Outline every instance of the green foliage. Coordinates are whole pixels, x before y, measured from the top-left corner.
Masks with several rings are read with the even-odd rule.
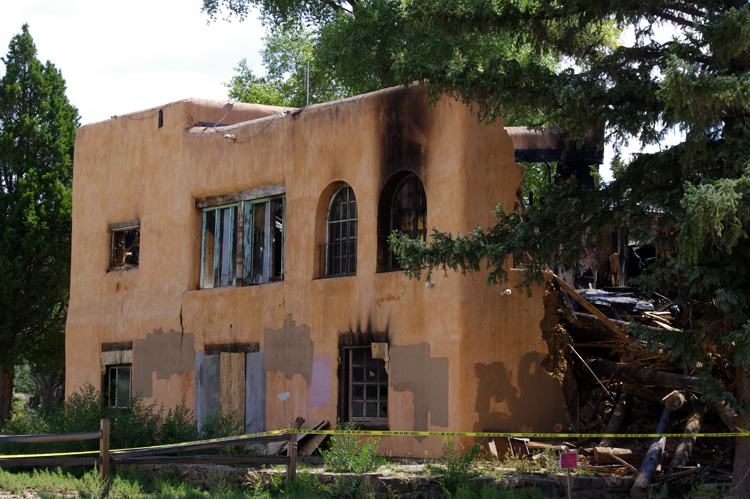
[[[466,272],[487,271],[490,285],[507,280],[505,266],[513,254],[530,256],[523,285],[537,283],[548,262],[573,266],[599,238],[616,230],[626,229],[630,239],[656,247],[661,257],[635,283],[645,291],[675,292],[686,305],[683,315],[689,332],[672,336],[634,326],[630,331],[691,369],[697,366],[707,376],[718,366],[730,365],[750,370],[750,208],[750,3],[730,1],[691,4],[687,9],[654,0],[636,3],[552,2],[544,0],[483,2],[474,0],[404,0],[405,18],[413,27],[456,48],[448,59],[440,50],[405,50],[402,75],[427,83],[433,93],[445,93],[475,105],[482,119],[525,113],[565,129],[574,137],[605,126],[608,138],[616,143],[634,136],[644,145],[659,143],[671,127],[685,132],[680,143],[651,154],[640,154],[627,164],[618,157],[612,183],[587,192],[553,184],[544,193],[544,204],[530,206],[524,213],[506,213],[498,206],[496,224],[456,236],[435,231],[429,243],[417,243],[392,235],[391,245],[412,277],[438,269]],[[505,50],[464,50],[465,44],[494,38],[506,41]],[[636,34],[633,44],[613,44],[613,35],[630,26]],[[673,38],[662,42],[651,37],[655,25],[673,29]],[[561,62],[550,66],[548,58]]]
[[[36,57],[36,49],[27,25],[23,25],[21,33],[11,39],[8,54],[2,59],[6,71],[0,81],[0,296],[0,374],[12,370],[15,365],[28,363],[34,371],[59,377],[62,373],[64,362],[64,330],[69,288],[72,166],[75,131],[79,123],[78,111],[67,101],[65,82],[59,70],[51,63],[42,64]],[[12,382],[0,387],[0,422],[9,416]]]
[[[165,414],[163,407],[152,404],[146,404],[139,398],[132,398],[128,409],[110,408],[96,390],[89,384],[68,396],[63,405],[56,411],[42,411],[24,406],[14,413],[1,434],[46,434],[88,432],[99,430],[101,419],[110,419],[110,448],[115,449],[179,443],[199,439],[219,438],[237,434],[244,430],[243,424],[237,422],[236,415],[224,416],[218,411],[207,416],[199,433],[193,414],[183,402]],[[52,444],[44,444],[44,450],[51,452],[72,452],[98,449],[97,441],[83,441]],[[2,444],[0,448],[0,453],[12,454],[41,452],[39,444]],[[218,449],[217,452],[241,452],[235,446],[225,449]]]
[[[336,425],[336,429],[343,429],[354,433],[335,435],[331,437],[330,449],[321,451],[323,458],[325,471],[340,473],[363,473],[376,471],[379,467],[385,463],[385,459],[379,455],[380,451],[379,446],[380,438],[365,438],[360,444],[360,437],[356,436],[356,425],[351,421],[342,428],[340,423]]]
[[[317,38],[313,32],[296,23],[289,23],[284,25],[274,27],[264,39],[265,46],[261,53],[264,66],[267,74],[262,77],[257,77],[247,65],[246,59],[241,60],[235,69],[236,73],[225,86],[229,89],[228,95],[231,100],[280,106],[303,107],[307,104],[307,84],[309,78],[309,100],[311,104],[333,100],[350,95],[349,91],[341,86],[334,77],[330,67],[314,55],[314,51]]]
[[[445,492],[449,494],[455,494],[459,489],[463,485],[471,478],[478,476],[479,472],[474,464],[480,449],[479,444],[475,443],[468,452],[462,454],[457,450],[452,441],[451,437],[444,437],[441,448],[442,454],[440,459],[436,462],[429,465],[427,469],[431,473],[436,473],[441,475],[438,481]]]

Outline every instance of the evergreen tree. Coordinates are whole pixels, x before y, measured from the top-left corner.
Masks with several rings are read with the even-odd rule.
[[[64,332],[69,290],[71,213],[71,193],[74,138],[79,121],[78,110],[69,103],[65,94],[66,86],[59,70],[49,62],[43,64],[37,59],[35,46],[27,25],[23,25],[22,32],[11,39],[8,54],[2,59],[6,71],[0,82],[0,345],[0,423],[8,418],[11,405],[14,380],[14,366],[27,363],[39,374],[62,376],[64,368]]]
[[[544,206],[533,206],[524,213],[507,213],[499,206],[496,225],[457,236],[436,232],[429,244],[391,238],[414,276],[423,268],[488,269],[490,283],[504,281],[508,255],[529,253],[532,258],[525,278],[538,281],[548,261],[572,265],[584,254],[584,236],[590,236],[590,243],[611,229],[626,228],[634,240],[657,247],[662,255],[637,283],[644,289],[676,290],[689,307],[684,313],[692,319],[691,327],[679,334],[658,334],[633,326],[630,330],[703,377],[703,396],[731,399],[740,412],[738,427],[750,427],[750,171],[750,4],[740,0],[664,1],[549,1],[409,0],[404,3],[409,21],[426,32],[439,32],[459,46],[466,32],[477,29],[510,35],[516,44],[533,47],[533,53],[570,61],[569,67],[555,70],[537,63],[536,58],[480,57],[469,51],[458,50],[450,59],[433,57],[425,51],[404,62],[405,74],[429,83],[433,93],[447,93],[477,104],[484,119],[522,109],[543,114],[547,121],[579,135],[605,124],[610,141],[635,136],[644,144],[657,144],[673,126],[685,132],[681,143],[653,154],[641,154],[628,164],[619,164],[613,182],[597,191],[578,191],[569,183],[551,188]],[[750,439],[738,437],[735,458],[734,491],[749,490]],[[612,48],[605,41],[610,23],[635,30],[635,43]],[[736,369],[736,390],[731,394],[715,383],[712,373],[720,369]],[[651,36],[655,26],[675,32],[672,38],[662,43]]]

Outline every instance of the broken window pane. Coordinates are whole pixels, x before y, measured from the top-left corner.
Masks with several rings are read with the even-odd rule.
[[[342,357],[346,367],[344,383],[347,385],[344,394],[346,400],[342,401],[348,414],[348,419],[362,422],[387,423],[388,376],[384,360],[372,358],[372,346],[362,347],[343,347],[342,352]]]
[[[410,238],[426,241],[427,228],[426,219],[426,195],[422,183],[417,175],[411,174],[404,178],[396,188],[391,208],[391,221],[390,232],[396,230],[406,234]],[[400,269],[396,256],[391,253],[389,261],[389,270],[395,270]]]
[[[243,277],[245,283],[255,284],[283,280],[284,252],[284,225],[285,221],[284,210],[284,198],[277,198],[271,200],[244,202],[243,214],[244,226],[244,254]]]
[[[122,269],[137,268],[139,263],[140,232],[139,227],[132,227],[121,229],[113,229],[111,239],[111,255],[110,270]]]
[[[237,213],[237,205],[232,205],[203,210],[203,217],[201,271],[201,288],[223,287],[233,285],[235,280],[236,247]]]

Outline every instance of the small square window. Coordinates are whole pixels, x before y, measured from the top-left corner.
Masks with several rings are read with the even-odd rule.
[[[117,408],[128,408],[131,397],[131,377],[132,365],[113,365],[106,367],[105,380],[104,386],[106,391],[105,396],[108,407]]]
[[[118,270],[136,268],[139,266],[140,232],[140,226],[136,223],[129,223],[125,226],[120,226],[123,224],[114,224],[110,226],[111,234],[110,270]]]

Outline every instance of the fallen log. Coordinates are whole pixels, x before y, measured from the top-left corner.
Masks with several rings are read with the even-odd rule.
[[[681,438],[672,458],[668,469],[668,473],[672,473],[676,469],[685,465],[691,453],[697,437],[694,435],[700,432],[702,421],[703,408],[701,407],[692,412],[685,425],[683,432],[687,435]]]
[[[672,411],[676,411],[680,409],[688,403],[688,399],[684,393],[680,391],[676,390],[663,397],[662,401],[667,408]]]
[[[634,498],[642,498],[646,497],[648,488],[653,480],[657,468],[662,458],[666,442],[666,437],[655,437],[652,442],[632,487],[629,495]],[[667,433],[669,426],[669,420],[672,412],[665,406],[655,433],[660,434]]]
[[[719,416],[721,420],[725,425],[728,428],[735,433],[737,430],[737,416],[736,412],[723,401],[719,401],[712,404],[711,407]]]
[[[588,363],[593,372],[602,377],[615,376],[622,374],[644,384],[656,385],[662,387],[683,390],[693,390],[699,379],[697,376],[690,376],[673,373],[665,371],[642,369],[620,365],[614,362],[605,360],[598,359]]]

